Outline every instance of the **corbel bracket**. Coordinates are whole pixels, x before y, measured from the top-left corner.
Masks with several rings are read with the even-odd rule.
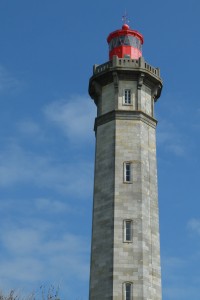
[[[141,90],[144,80],[145,74],[143,73],[142,72],[138,78],[138,83],[137,87],[140,91]]]
[[[119,83],[119,78],[117,72],[113,72],[113,80],[115,91],[118,91]]]
[[[155,102],[158,98],[159,98],[161,90],[161,88],[162,88],[160,84],[157,84],[152,91],[152,96]]]
[[[98,100],[102,93],[102,88],[100,84],[95,81],[93,81],[91,85],[90,94],[91,98],[94,99],[95,104],[97,104]]]

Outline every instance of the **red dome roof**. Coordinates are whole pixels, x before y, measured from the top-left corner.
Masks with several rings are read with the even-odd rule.
[[[122,26],[123,31],[124,30],[128,30],[129,29],[129,25],[125,24]]]
[[[131,35],[137,37],[141,42],[142,45],[144,43],[144,39],[142,34],[135,30],[130,29],[129,25],[125,24],[122,27],[122,29],[119,29],[115,31],[111,32],[107,38],[107,42],[109,43],[111,39],[112,39],[117,36],[124,35]]]
[[[109,45],[109,56],[110,60],[115,55],[119,57],[120,58],[125,58],[140,59],[138,58],[142,56],[142,45],[144,41],[142,34],[135,30],[130,29],[129,25],[125,24],[123,24],[122,28],[115,31],[111,32],[107,38],[107,41]]]

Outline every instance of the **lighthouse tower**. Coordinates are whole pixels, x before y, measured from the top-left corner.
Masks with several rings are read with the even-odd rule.
[[[101,65],[94,65],[92,76],[89,83],[89,93],[97,107],[97,114],[94,127],[96,138],[93,214],[90,279],[90,300],[161,300],[161,283],[160,260],[158,200],[157,189],[156,140],[156,126],[157,122],[154,116],[154,105],[160,95],[162,87],[162,82],[159,69],[152,66],[146,62],[142,55],[143,36],[135,30],[130,29],[128,25],[124,24],[121,29],[110,33],[107,39],[109,46],[109,61]]]

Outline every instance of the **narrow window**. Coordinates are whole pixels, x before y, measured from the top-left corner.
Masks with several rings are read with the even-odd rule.
[[[131,104],[131,90],[129,89],[125,89],[124,92],[124,104],[129,105]]]
[[[124,182],[131,182],[132,178],[131,177],[132,173],[131,175],[131,163],[130,162],[126,162],[125,164],[124,162]]]
[[[130,220],[125,220],[124,223],[124,242],[132,242],[132,221]]]
[[[125,283],[124,294],[124,299],[127,300],[132,300],[132,283],[128,282]]]

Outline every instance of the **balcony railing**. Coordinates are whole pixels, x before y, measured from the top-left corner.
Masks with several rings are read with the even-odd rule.
[[[114,56],[112,60],[105,63],[101,65],[94,65],[93,69],[93,73],[94,75],[99,74],[113,68],[117,68],[134,69],[142,69],[151,73],[155,76],[160,78],[160,69],[152,66],[145,61],[143,57],[140,57],[137,61],[136,59],[124,58],[119,58],[116,56]]]

